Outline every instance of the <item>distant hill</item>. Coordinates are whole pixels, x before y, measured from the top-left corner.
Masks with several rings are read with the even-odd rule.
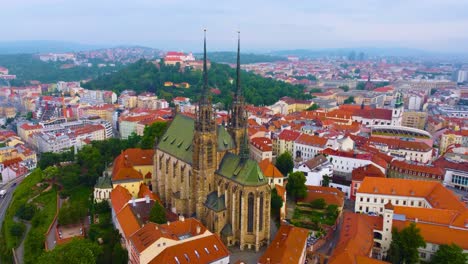
[[[91,67],[78,66],[70,68],[62,68],[62,65],[70,62],[44,62],[35,57],[35,55],[29,54],[7,54],[1,55],[0,53],[0,65],[9,69],[10,74],[16,75],[17,79],[11,81],[11,85],[16,86],[27,85],[30,80],[36,80],[45,83],[53,83],[59,81],[78,81],[97,77],[103,74],[120,69],[123,66],[117,63],[115,67],[99,67],[95,64]]]
[[[185,96],[197,101],[200,95],[202,84],[202,75],[201,71],[191,70],[187,69],[182,71],[176,66],[167,66],[161,63],[157,66],[149,61],[141,60],[114,73],[103,75],[96,79],[83,85],[85,88],[96,89],[112,90],[119,93],[126,89],[132,89],[139,93],[146,91],[153,92],[169,101],[176,96]],[[257,105],[269,105],[274,103],[280,98],[284,96],[290,96],[296,98],[305,98],[308,96],[303,93],[304,86],[297,86],[271,79],[264,78],[249,72],[242,72],[241,81],[245,97],[247,102]],[[216,88],[218,92],[212,94],[214,102],[221,102],[227,105],[231,103],[231,95],[234,90],[235,82],[231,83],[230,80],[235,79],[236,71],[227,65],[212,62],[209,71],[209,84],[211,88]],[[190,84],[190,89],[171,87],[164,86],[164,82],[170,82],[177,83],[186,82]]]
[[[89,50],[97,49],[106,47],[103,45],[97,45],[83,44],[71,42],[56,41],[40,40],[35,40],[33,41],[18,41],[4,42],[0,42],[0,54],[15,54],[26,53],[30,54],[41,53],[49,53],[53,52],[57,53],[64,52],[73,52]]]
[[[264,54],[245,53],[241,53],[241,63],[244,64],[257,63],[262,62],[266,62],[285,61],[287,58],[280,56],[276,56]],[[234,64],[237,60],[237,52],[209,52],[207,55],[210,60],[214,62]],[[196,57],[201,58],[203,54],[195,54]]]

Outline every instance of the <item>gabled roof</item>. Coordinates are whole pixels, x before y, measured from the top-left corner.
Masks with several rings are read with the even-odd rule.
[[[265,252],[258,261],[259,264],[272,264],[295,263],[299,263],[299,261],[302,257],[306,248],[307,241],[309,234],[309,230],[304,228],[295,227],[290,225],[281,225],[275,237]]]
[[[277,168],[269,159],[264,159],[258,164],[264,176],[270,178],[284,178],[284,176]]]
[[[295,141],[301,134],[301,133],[296,131],[290,130],[284,130],[278,135],[278,139],[288,141]]]
[[[361,181],[366,177],[378,177],[385,178],[386,176],[381,170],[374,165],[372,164],[368,164],[368,165],[354,169],[352,172],[352,180],[355,181]]]
[[[160,204],[161,202],[161,201],[159,197],[150,190],[146,184],[142,183],[139,190],[138,195],[139,198],[145,198],[147,195],[151,200],[158,201]]]
[[[129,239],[132,234],[133,234],[140,229],[140,225],[137,219],[133,213],[130,207],[131,206],[127,204],[116,216],[120,226],[122,229],[126,239]]]
[[[216,173],[221,176],[228,178],[239,183],[243,185],[249,185],[253,186],[258,185],[262,185],[267,183],[266,179],[258,165],[255,161],[249,159],[244,162],[241,162],[241,158],[237,155],[228,152],[224,155],[223,159],[220,164],[218,171]]]
[[[208,236],[171,246],[165,249],[158,255],[154,259],[149,262],[149,264],[200,264],[211,263],[229,256],[230,254],[227,248],[216,234],[213,234]]]
[[[111,191],[110,195],[111,203],[115,213],[117,213],[133,198],[127,189],[119,185],[118,185]]]
[[[373,247],[374,242],[373,237],[373,229],[382,230],[382,221],[380,217],[374,217],[356,213],[344,212],[343,217],[343,222],[340,234],[339,240],[329,260],[329,264],[341,264],[345,263],[349,264],[372,263],[387,263],[375,259],[375,260],[368,257]]]
[[[447,189],[440,183],[436,181],[428,181],[392,178],[383,178],[365,177],[357,193],[363,193],[398,196],[412,196],[425,198],[428,203],[434,208],[455,210],[460,211],[464,211],[466,207],[453,192]]]
[[[308,167],[308,168],[312,170],[313,169],[329,161],[327,159],[324,155],[321,154],[317,156],[305,162],[304,161],[304,165]]]
[[[303,134],[299,136],[295,141],[296,144],[301,144],[311,146],[319,147],[324,148],[326,145],[329,139],[313,135],[305,134]]]

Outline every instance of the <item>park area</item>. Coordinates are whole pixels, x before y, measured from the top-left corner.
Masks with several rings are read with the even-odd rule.
[[[327,204],[324,199],[319,198],[311,202],[298,202],[296,205],[291,223],[296,226],[305,228],[316,231],[319,233],[324,231],[324,226],[332,226],[335,224],[336,220],[339,215],[339,210],[337,205],[331,204]]]

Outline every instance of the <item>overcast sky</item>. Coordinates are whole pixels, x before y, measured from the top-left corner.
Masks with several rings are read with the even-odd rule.
[[[305,48],[309,49],[326,48],[371,47],[401,47],[453,52],[468,52],[468,0],[270,0],[236,0],[232,1],[214,0],[16,0],[0,0],[2,31],[0,41],[33,40],[49,40],[70,41],[89,44],[104,44],[108,45],[135,44],[165,49],[200,51],[201,47],[202,30],[205,26],[208,31],[208,45],[210,50],[235,50],[235,30],[241,30],[243,50],[271,50]]]

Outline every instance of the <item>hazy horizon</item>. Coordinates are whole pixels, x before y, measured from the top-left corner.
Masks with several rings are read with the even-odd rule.
[[[302,49],[357,48],[367,47],[386,48],[404,48],[449,53],[468,52],[468,34],[464,33],[468,27],[468,1],[448,0],[444,1],[434,0],[420,1],[416,0],[374,1],[369,0],[329,1],[295,1],[293,5],[283,1],[247,1],[227,2],[220,6],[219,1],[207,0],[202,2],[173,0],[136,0],[131,2],[106,0],[98,1],[84,0],[80,1],[64,0],[19,0],[2,3],[3,20],[8,22],[8,27],[3,28],[2,42],[16,41],[49,40],[79,43],[98,46],[138,45],[156,48],[200,52],[203,27],[207,28],[208,48],[212,51],[235,51],[236,30],[241,30],[243,51],[260,51]]]

